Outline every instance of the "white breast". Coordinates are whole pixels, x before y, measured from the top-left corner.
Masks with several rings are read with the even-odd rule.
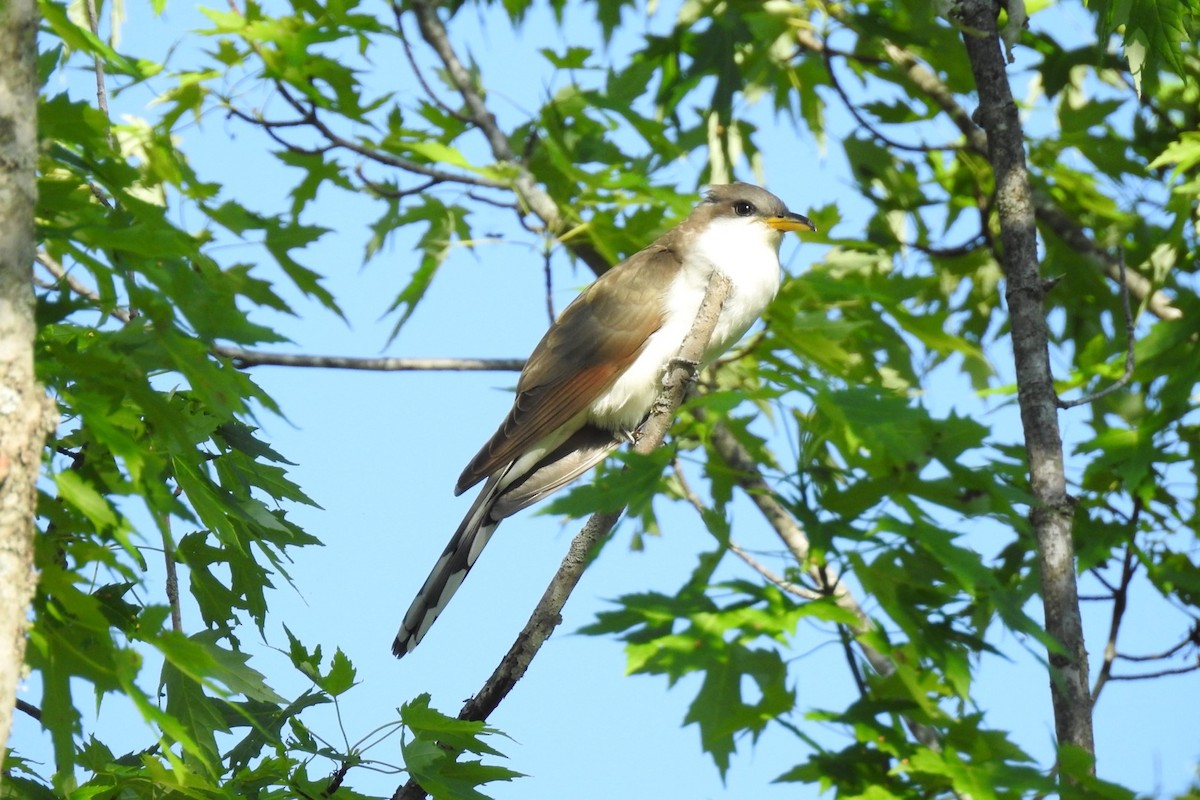
[[[665,302],[667,311],[663,326],[649,338],[641,354],[607,391],[602,394],[591,404],[589,418],[593,423],[614,430],[633,430],[646,415],[659,391],[666,366],[677,354],[698,313],[712,270],[717,268],[730,279],[732,287],[703,360],[707,363],[736,343],[760,315],[778,290],[780,279],[778,254],[779,234],[759,220],[747,218],[722,218],[713,221],[693,245],[691,255],[663,298],[646,298],[646,302]]]

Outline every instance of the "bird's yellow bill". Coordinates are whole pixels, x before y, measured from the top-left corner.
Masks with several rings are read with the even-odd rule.
[[[776,230],[783,231],[794,231],[803,230],[816,231],[816,226],[805,216],[798,214],[789,213],[782,216],[772,216],[765,219],[766,224]]]

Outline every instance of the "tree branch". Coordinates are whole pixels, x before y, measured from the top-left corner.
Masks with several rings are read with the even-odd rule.
[[[508,652],[477,694],[465,703],[458,716],[462,720],[484,721],[498,706],[525,673],[537,652],[562,620],[561,611],[581,577],[591,555],[614,526],[624,509],[616,512],[600,512],[593,514],[572,542],[567,554],[526,624]],[[661,446],[687,390],[695,375],[731,287],[729,280],[719,272],[713,271],[696,318],[676,358],[668,367],[658,396],[633,448],[634,452],[647,454]],[[393,800],[416,800],[425,796],[425,791],[411,779],[393,795]]]
[[[1194,672],[1200,671],[1200,662],[1187,666],[1175,668],[1170,668],[1148,673],[1133,675],[1114,674],[1109,676],[1108,680],[1113,681],[1134,681],[1155,679],[1164,677],[1188,674]]]
[[[754,458],[723,424],[716,424],[713,429],[711,439],[714,450],[734,470],[736,482],[755,504],[787,548],[799,566],[807,572],[823,596],[831,598],[841,608],[853,614],[858,621],[850,630],[862,655],[878,675],[889,676],[896,670],[891,658],[866,642],[866,637],[875,630],[875,623],[866,613],[845,583],[839,580],[836,570],[831,566],[809,560],[810,545],[806,533],[793,516],[779,501],[759,470]],[[932,728],[905,717],[905,722],[916,739],[926,746],[936,750],[940,749],[939,734]]]
[[[1091,693],[1093,708],[1105,685],[1111,677],[1113,664],[1117,654],[1117,640],[1128,602],[1128,589],[1136,568],[1136,564],[1133,559],[1133,548],[1131,542],[1126,547],[1119,585],[1113,589],[1112,599],[1113,605],[1108,639],[1106,643],[1103,662]]]
[[[783,591],[809,601],[823,600],[827,596],[820,592],[790,581],[774,572],[755,558],[747,551],[731,539],[728,543],[728,549],[737,556],[752,569],[768,581]],[[691,487],[685,475],[679,466],[678,458],[672,464],[675,475],[685,497],[695,510],[703,517],[708,510],[699,496]]]
[[[273,353],[226,346],[213,347],[214,354],[231,360],[236,368],[242,369],[259,366],[272,366],[379,371],[519,371],[524,367],[524,359],[444,358],[415,358],[381,357],[376,358]]]
[[[1040,192],[1034,192],[1037,219],[1064,242],[1071,250],[1082,255],[1114,282],[1123,282],[1130,294],[1146,305],[1146,309],[1162,320],[1177,320],[1183,317],[1182,311],[1171,303],[1170,298],[1163,292],[1154,288],[1152,282],[1138,272],[1123,269],[1123,261],[1109,253],[1084,232],[1080,226]]]
[[[74,277],[56,260],[44,250],[38,249],[34,259],[59,281],[65,281],[71,290],[80,296],[97,303],[98,305],[102,302],[100,296]],[[115,307],[109,312],[122,322],[127,323],[133,318],[134,314],[129,308]]]
[[[452,47],[447,31],[438,14],[439,3],[433,0],[413,0],[410,4],[423,39],[434,51],[445,68],[447,76],[463,100],[466,108],[466,115],[485,137],[495,159],[517,168],[511,184],[523,207],[528,209],[541,220],[547,232],[556,238],[570,228],[550,194],[541,188],[532,174],[513,150],[495,117],[487,107],[471,76]],[[581,260],[598,276],[612,266],[590,243],[580,237],[563,243],[573,255]],[[397,1],[392,6],[398,29],[402,26],[403,9]]]
[[[1063,647],[1049,656],[1052,673],[1050,683],[1058,741],[1093,753],[1092,707],[1087,654],[1081,624],[1071,532],[1074,506],[1066,490],[1063,453],[1049,354],[1042,285],[1037,254],[1035,207],[1026,167],[1023,130],[1009,84],[997,29],[998,7],[993,0],[965,0],[960,6],[965,27],[980,34],[964,31],[963,39],[981,102],[976,116],[987,134],[988,155],[995,177],[995,191],[1002,246],[1000,258],[1006,280],[1021,417],[1029,462],[1034,506],[1030,514],[1035,532],[1047,632]]]
[[[1126,661],[1142,663],[1151,661],[1164,660],[1174,655],[1189,645],[1200,648],[1200,621],[1196,621],[1186,637],[1175,645],[1160,653],[1138,656],[1120,653],[1115,654],[1117,658]]]

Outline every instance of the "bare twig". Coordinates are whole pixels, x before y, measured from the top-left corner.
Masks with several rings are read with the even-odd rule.
[[[552,325],[556,318],[556,314],[553,299],[553,285],[551,263],[551,250],[547,247],[544,252],[544,261],[543,266],[545,290],[545,300],[549,323]]]
[[[98,304],[102,302],[100,296],[73,276],[56,260],[44,250],[38,249],[34,259],[59,281],[65,281],[71,290],[78,295]],[[133,315],[129,308],[115,307],[108,312],[123,322],[127,323],[132,319]]]
[[[561,611],[581,576],[594,550],[617,522],[623,511],[594,513],[572,542],[567,554],[527,623],[508,652],[477,694],[465,703],[458,716],[465,720],[484,720],[489,716],[525,673],[538,650],[561,621]],[[714,270],[693,325],[676,358],[668,368],[662,388],[633,448],[635,452],[646,454],[658,448],[662,443],[688,387],[695,378],[695,365],[700,362],[731,286],[729,279]],[[412,800],[426,796],[424,791],[414,780],[410,780],[393,795],[394,800]]]
[[[1109,676],[1108,681],[1130,681],[1147,680],[1171,676],[1187,674],[1194,672],[1200,671],[1200,662],[1192,665],[1182,667],[1165,669],[1153,672],[1134,675],[1130,675],[1114,674]]]
[[[841,99],[845,107],[862,128],[881,143],[892,149],[925,153],[936,151],[952,151],[964,149],[964,145],[948,143],[941,145],[910,144],[896,140],[883,133],[877,126],[867,119],[857,104],[853,102],[839,80],[832,59],[833,51],[828,48],[821,48],[819,51],[822,56],[830,84]],[[805,32],[807,38],[814,38],[811,33]]]
[[[823,599],[828,595],[794,583],[775,573],[756,559],[737,543],[731,540],[728,544],[729,550],[739,557],[746,564],[775,586],[784,591],[807,600],[814,601]]]
[[[41,721],[42,717],[42,712],[40,708],[18,698],[15,702],[15,709],[22,712],[36,720]]]
[[[437,178],[430,178],[426,181],[416,186],[406,189],[394,189],[378,183],[368,178],[365,174],[361,164],[355,166],[355,173],[365,187],[378,197],[394,200],[402,199],[406,197],[420,195],[444,181]]]
[[[97,103],[97,107],[107,119],[109,115],[104,65],[102,57],[97,53],[93,58],[93,67],[95,75]],[[85,0],[84,7],[89,27],[92,33],[97,36],[99,35],[99,22],[96,8],[95,0]]]
[[[1113,604],[1111,616],[1109,636],[1105,647],[1103,663],[1092,689],[1091,696],[1093,707],[1106,683],[1112,678],[1112,667],[1117,654],[1117,640],[1128,602],[1128,588],[1136,570],[1136,565],[1132,543],[1126,545],[1119,585],[1113,589],[1112,600]]]
[[[495,117],[487,107],[469,72],[462,63],[451,44],[447,31],[438,14],[439,3],[431,0],[414,0],[409,5],[416,18],[422,38],[431,47],[442,63],[448,77],[464,102],[467,117],[485,137],[496,160],[514,166],[515,172],[511,187],[520,200],[521,209],[527,209],[540,219],[549,235],[558,236],[570,228],[551,195],[539,186],[533,175],[513,150]],[[578,237],[564,244],[573,255],[581,260],[598,276],[612,265],[585,238]],[[397,1],[392,5],[397,27],[401,26],[405,8]]]
[[[427,81],[414,55],[411,44],[399,19],[397,19],[397,33],[407,60],[414,76],[430,101],[448,115],[463,122],[471,122],[470,117],[451,107],[440,98]]]
[[[161,518],[164,560],[166,573],[165,589],[170,610],[172,630],[179,634],[183,632],[176,557],[176,548],[170,532],[170,514],[162,514]],[[178,486],[175,491],[176,497],[182,492],[182,488]]]
[[[1079,225],[1041,193],[1034,193],[1038,221],[1050,229],[1072,250],[1090,261],[1111,280],[1124,283],[1132,296],[1145,305],[1148,311],[1163,320],[1177,320],[1183,318],[1183,312],[1171,303],[1170,299],[1164,292],[1155,289],[1151,281],[1137,272],[1125,269],[1122,258],[1114,257],[1087,235]]]
[[[987,246],[989,241],[987,234],[982,232],[962,244],[943,247],[932,247],[916,242],[911,242],[903,246],[911,248],[931,257],[946,259],[960,258],[975,252],[981,248]]]
[[[1186,637],[1175,645],[1160,653],[1139,656],[1117,653],[1116,657],[1121,660],[1139,663],[1143,663],[1153,661],[1164,660],[1171,657],[1189,645],[1200,649],[1200,621],[1196,621]]]
[[[335,148],[346,150],[376,163],[432,178],[441,181],[485,188],[507,188],[507,184],[478,176],[451,172],[380,151],[343,137],[335,132],[319,117],[314,108],[307,107],[291,94],[282,83],[276,82],[276,88],[280,95],[299,115],[298,119],[279,122],[266,120],[259,114],[255,114],[227,105],[230,114],[260,127],[274,140],[292,152],[311,155],[323,153]],[[309,126],[326,138],[328,145],[316,148],[305,148],[287,141],[278,134],[276,129],[300,127]]]
[[[785,592],[813,601],[825,598],[827,594],[794,583],[775,573],[755,558],[747,551],[731,539],[727,545],[730,550],[764,578]],[[672,464],[673,471],[684,497],[702,518],[708,513],[708,507],[691,486],[680,466],[678,458],[674,458]]]
[[[855,657],[853,649],[854,643],[852,632],[847,626],[838,624],[839,637],[846,660],[860,697],[868,697],[867,683],[861,671],[858,659]]]
[[[330,369],[343,369],[377,371],[519,371],[524,367],[524,359],[446,358],[403,358],[381,357],[375,358],[272,353],[219,345],[212,350],[218,356],[231,359],[238,369],[260,366],[279,366]]]
[[[1036,537],[1046,630],[1063,648],[1048,657],[1054,674],[1050,682],[1058,742],[1094,752],[1088,660],[1080,616],[1072,538],[1073,503],[1066,490],[1063,449],[1059,430],[1037,251],[1035,209],[1025,158],[1023,129],[1009,83],[997,29],[998,7],[995,0],[964,0],[959,7],[965,24],[963,39],[981,103],[975,115],[987,133],[987,155],[995,176],[995,192],[1002,244],[1000,259],[1006,280],[1020,411],[1030,467],[1030,481],[1034,502],[1031,517]]]

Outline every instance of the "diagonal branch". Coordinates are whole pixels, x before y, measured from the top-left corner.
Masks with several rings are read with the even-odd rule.
[[[1109,635],[1105,648],[1102,666],[1093,687],[1091,697],[1094,705],[1107,682],[1111,679],[1113,663],[1117,655],[1117,641],[1128,603],[1129,589],[1137,564],[1134,560],[1134,549],[1131,541],[1126,546],[1126,550],[1122,565],[1119,587],[1114,588],[1112,595],[1113,605],[1111,615]]]
[[[1182,319],[1183,313],[1164,292],[1155,289],[1151,281],[1136,271],[1123,269],[1122,261],[1108,252],[1085,233],[1081,227],[1042,193],[1034,192],[1037,219],[1064,242],[1072,250],[1082,255],[1111,280],[1125,285],[1131,295],[1146,304],[1146,309],[1160,319],[1169,321]]]
[[[614,526],[624,509],[614,512],[600,512],[593,514],[572,542],[567,554],[527,623],[508,652],[477,694],[465,703],[458,716],[464,720],[485,720],[498,706],[525,673],[537,652],[562,620],[561,611],[580,578],[592,554]],[[696,318],[675,360],[668,366],[661,390],[633,448],[635,452],[647,454],[661,446],[701,360],[731,287],[729,279],[714,270]],[[412,779],[393,794],[393,800],[416,800],[425,796],[425,791]]]
[[[834,567],[809,560],[810,545],[807,535],[791,513],[779,501],[763,477],[753,456],[723,424],[713,427],[711,442],[715,451],[735,472],[735,480],[761,512],[798,564],[804,568],[823,596],[831,597],[837,606],[851,613],[859,621],[849,628],[864,658],[879,675],[888,676],[896,670],[891,658],[868,643],[865,638],[875,630],[875,625],[846,584],[840,580]],[[932,749],[940,749],[939,737],[934,729],[905,717],[906,723],[917,740]]]
[[[547,232],[556,237],[569,229],[568,221],[564,219],[555,200],[542,187],[514,151],[495,117],[487,107],[469,72],[464,66],[451,44],[447,31],[438,14],[439,3],[433,0],[414,0],[410,4],[423,39],[434,51],[442,63],[448,77],[464,102],[467,116],[486,139],[495,159],[516,168],[512,186],[522,205],[541,220]],[[573,255],[581,260],[598,276],[612,265],[584,238],[576,237],[564,243]],[[392,2],[397,28],[402,26],[403,9],[398,2]]]

